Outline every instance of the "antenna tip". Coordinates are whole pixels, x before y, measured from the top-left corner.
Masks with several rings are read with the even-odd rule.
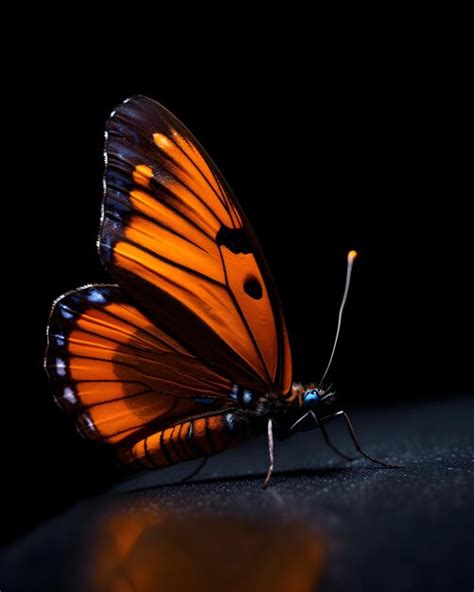
[[[357,251],[353,250],[352,250],[348,252],[347,258],[349,263],[352,263],[357,256],[358,255]]]

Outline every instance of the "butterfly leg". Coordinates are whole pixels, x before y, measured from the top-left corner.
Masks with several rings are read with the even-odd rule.
[[[290,428],[290,433],[294,430],[296,426],[305,420],[308,416],[312,416],[316,424],[321,430],[324,439],[327,445],[340,456],[349,461],[355,460],[354,458],[349,456],[342,452],[335,446],[332,443],[329,438],[329,436],[322,422],[318,418],[316,414],[312,409],[298,419]],[[330,419],[334,418],[337,414],[326,418],[323,419]]]
[[[267,426],[268,442],[269,458],[270,462],[267,474],[263,484],[263,488],[266,489],[270,482],[273,473],[274,465],[274,450],[273,427],[273,423],[271,418],[269,418]]]
[[[320,429],[326,444],[337,454],[346,460],[354,462],[355,458],[347,455],[343,452],[338,449],[330,440],[327,431],[322,422],[320,422],[316,414],[313,410],[310,410],[309,413],[313,418],[316,424]]]
[[[364,451],[359,441],[349,417],[342,409],[333,415],[328,417],[329,420],[338,416],[342,416],[344,420],[349,433],[352,440],[355,446],[359,453],[372,462],[378,464],[387,468],[401,468],[397,465],[393,465],[379,460],[373,457]]]
[[[203,469],[207,462],[209,457],[205,456],[199,464],[197,468],[192,471],[189,475],[184,478],[180,480],[180,483],[184,483],[190,480],[194,477]]]

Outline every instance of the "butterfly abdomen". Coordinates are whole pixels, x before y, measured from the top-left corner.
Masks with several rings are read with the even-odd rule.
[[[123,448],[119,456],[124,463],[137,465],[142,468],[151,468],[164,467],[184,461],[202,457],[210,456],[236,445],[249,436],[249,430],[246,422],[239,421],[238,412],[234,410],[223,413],[193,418],[152,434],[139,441],[130,447]]]

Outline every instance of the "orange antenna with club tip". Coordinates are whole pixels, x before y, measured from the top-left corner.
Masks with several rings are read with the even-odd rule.
[[[318,390],[323,383],[332,364],[338,341],[342,322],[342,317],[349,291],[353,265],[354,261],[358,254],[356,250],[350,250],[347,255],[347,262],[345,286],[341,303],[339,308],[337,326],[334,342],[328,364],[322,377],[319,383]]]

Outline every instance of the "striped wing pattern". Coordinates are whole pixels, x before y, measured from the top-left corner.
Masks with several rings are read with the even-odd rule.
[[[291,357],[285,325],[274,285],[254,233],[222,176],[190,132],[161,105],[144,97],[134,97],[118,107],[107,124],[105,194],[99,248],[104,263],[124,291],[147,312],[150,318],[206,361],[215,364],[235,382],[254,390],[284,395],[289,391],[291,378]]]
[[[233,411],[229,396],[232,386],[227,379],[209,368],[146,318],[141,312],[127,302],[119,288],[112,285],[92,285],[66,294],[55,303],[51,314],[48,338],[48,351],[46,363],[56,400],[60,406],[74,414],[79,431],[86,437],[121,446],[123,459],[130,463],[143,455],[145,464],[159,466],[213,452],[218,446],[210,441],[207,432],[214,427],[233,436],[230,417]],[[183,439],[186,433],[186,447],[176,451],[172,442]],[[183,424],[183,429],[177,429],[183,418],[193,418]],[[144,446],[152,435],[146,455]],[[203,423],[198,419],[204,414]]]

